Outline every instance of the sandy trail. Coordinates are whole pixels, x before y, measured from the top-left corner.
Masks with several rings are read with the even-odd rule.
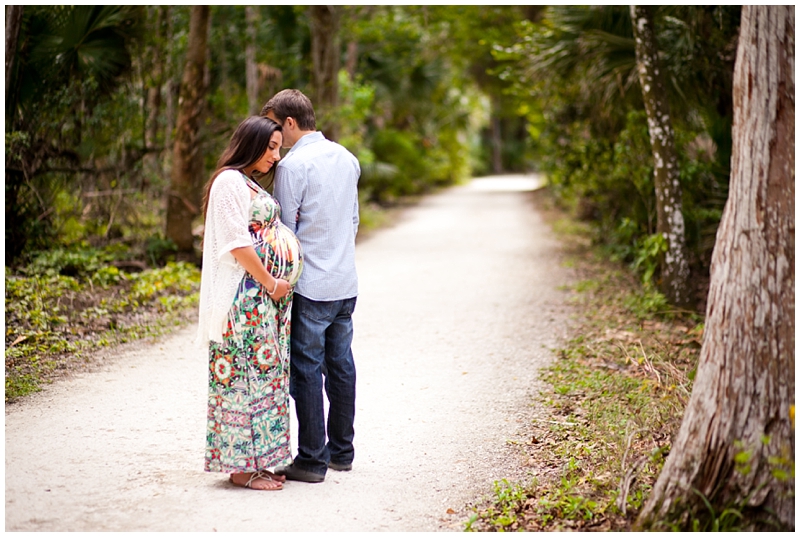
[[[537,371],[553,358],[550,350],[564,333],[569,314],[561,287],[569,277],[559,263],[558,244],[530,202],[530,191],[538,185],[535,175],[481,178],[431,196],[404,212],[396,224],[361,241],[356,249],[361,290],[355,314],[354,351],[358,373],[354,471],[344,473],[329,471],[324,484],[288,483],[282,492],[257,492],[230,486],[226,475],[203,473],[206,383],[206,353],[192,345],[194,327],[188,327],[158,341],[130,347],[91,372],[53,384],[22,403],[7,406],[5,420],[5,530],[18,531],[459,531],[470,514],[469,505],[490,493],[495,480],[524,478],[528,470],[513,442],[523,441],[524,426],[537,410],[531,403],[538,388]]]

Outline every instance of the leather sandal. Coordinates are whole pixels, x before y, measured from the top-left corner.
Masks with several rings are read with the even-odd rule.
[[[252,473],[246,483],[240,485],[233,480],[233,473],[229,478],[229,480],[233,485],[256,490],[275,491],[282,490],[283,484],[279,481],[269,476],[267,472],[260,471]],[[252,486],[253,482],[258,479],[262,479],[276,485],[269,488],[259,489],[254,489]]]

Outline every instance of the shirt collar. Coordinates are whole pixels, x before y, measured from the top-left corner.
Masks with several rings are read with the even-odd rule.
[[[319,131],[315,131],[315,132],[302,136],[293,146],[287,154],[287,156],[294,151],[299,148],[313,143],[325,140],[323,133]]]

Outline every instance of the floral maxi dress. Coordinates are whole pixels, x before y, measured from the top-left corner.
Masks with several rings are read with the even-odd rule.
[[[246,272],[231,307],[221,343],[211,342],[209,349],[209,394],[205,470],[211,472],[237,473],[264,470],[291,461],[289,430],[289,367],[291,307],[293,292],[276,302],[269,298],[267,290]],[[249,230],[255,250],[272,276],[288,280],[293,287],[299,278],[303,263],[300,245],[293,233],[280,221],[280,206],[269,194],[252,181],[243,177],[255,195],[250,206]]]

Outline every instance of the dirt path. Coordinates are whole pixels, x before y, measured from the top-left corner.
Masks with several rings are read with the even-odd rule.
[[[404,213],[396,224],[371,236],[356,247],[361,291],[356,311],[354,351],[358,370],[355,468],[349,473],[330,472],[322,484],[288,483],[282,492],[256,492],[230,486],[225,475],[203,473],[206,382],[205,352],[192,346],[193,326],[157,342],[127,350],[93,373],[56,383],[22,403],[7,407],[5,419],[5,530],[18,531],[459,531],[470,514],[469,505],[490,493],[495,480],[523,478],[528,470],[513,443],[524,441],[522,426],[538,411],[532,405],[538,369],[553,358],[550,349],[564,332],[568,316],[564,292],[558,290],[568,276],[558,262],[558,245],[529,201],[535,177],[489,177],[429,197]]]

